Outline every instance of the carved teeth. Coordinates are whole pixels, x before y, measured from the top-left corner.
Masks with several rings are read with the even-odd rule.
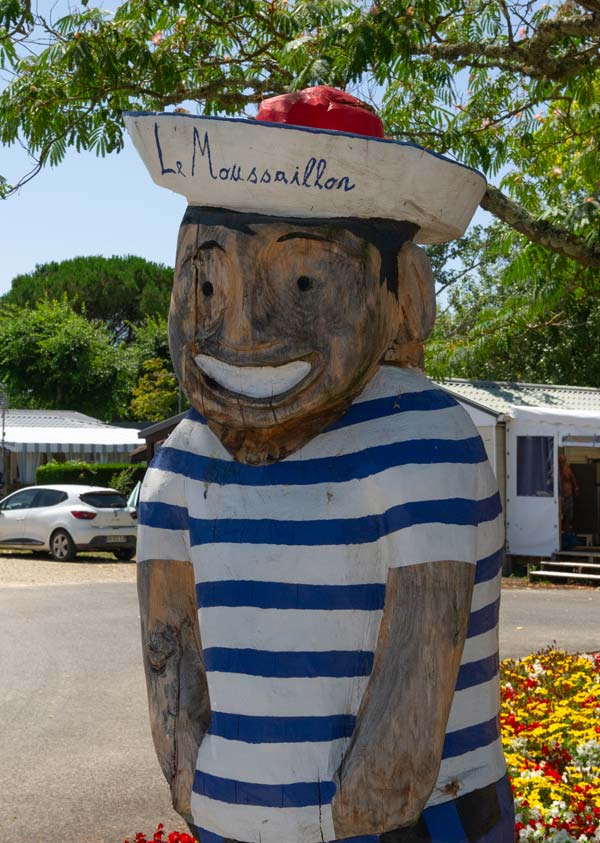
[[[295,361],[277,366],[264,366],[260,367],[242,366],[233,366],[214,357],[199,354],[194,357],[195,362],[204,373],[230,392],[253,398],[270,398],[288,391],[300,382],[309,373],[311,366],[307,361]]]

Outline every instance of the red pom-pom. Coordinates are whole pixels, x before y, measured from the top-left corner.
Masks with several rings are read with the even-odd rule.
[[[317,86],[303,90],[281,95],[264,100],[260,105],[257,116],[257,120],[338,131],[374,137],[384,137],[383,123],[377,115],[373,113],[367,105],[355,97],[343,91],[327,86]]]

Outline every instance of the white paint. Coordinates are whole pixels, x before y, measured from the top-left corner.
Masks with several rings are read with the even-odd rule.
[[[333,457],[365,450],[370,447],[393,442],[414,441],[439,438],[447,440],[458,440],[477,435],[477,431],[459,405],[429,412],[425,425],[423,411],[405,411],[396,415],[362,422],[346,427],[341,438],[339,430],[326,431],[310,441],[300,450],[285,459],[289,462],[324,457]],[[194,453],[232,462],[233,458],[225,450],[216,436],[198,436],[196,429],[199,423],[185,418],[178,427],[177,443],[169,439],[166,444]],[[180,441],[185,435],[185,442]]]
[[[285,624],[281,623],[282,610],[250,607],[220,607],[203,607],[200,611],[200,625],[203,631],[202,642],[204,647],[221,646],[223,640],[227,640],[229,647],[274,651],[295,651],[364,650],[376,639],[382,615],[382,611],[370,611],[365,618],[365,612],[358,610],[285,610]]]
[[[143,530],[138,528],[138,535],[136,557],[139,562],[145,560],[162,560],[190,562],[190,550],[188,533],[180,531],[144,526]]]
[[[500,684],[499,677],[495,676],[489,682],[455,692],[448,721],[447,732],[457,731],[472,726],[473,722],[473,712],[477,711],[477,717],[481,717],[481,722],[485,722],[496,716],[500,707]]]
[[[461,664],[468,664],[494,655],[498,650],[499,645],[497,627],[479,635],[467,639],[465,643],[461,660]],[[481,687],[478,685],[473,687],[475,690]],[[481,723],[486,718],[481,717]],[[466,725],[473,725],[472,721]]]
[[[198,767],[208,774],[229,779],[233,770],[238,781],[278,785],[319,780],[324,781],[330,780],[331,767],[337,768],[350,742],[350,737],[325,742],[265,743],[256,744],[232,740],[209,734],[204,739],[200,747],[198,758]],[[286,778],[282,781],[281,753],[285,753],[290,762],[285,772]]]
[[[293,361],[277,366],[264,366],[260,367],[248,366],[235,366],[211,356],[200,354],[195,356],[195,361],[201,370],[221,386],[230,391],[243,396],[260,399],[268,399],[286,392],[298,384],[309,373],[311,366],[307,361]]]
[[[193,815],[200,819],[203,827],[223,837],[230,837],[237,840],[245,840],[249,843],[280,843],[291,840],[290,832],[293,828],[298,840],[316,840],[335,841],[336,835],[333,824],[331,805],[322,805],[320,813],[320,823],[315,817],[319,815],[312,806],[304,808],[279,807],[275,808],[259,806],[235,804],[227,804],[225,813],[222,808],[223,804],[192,792],[191,797],[191,806]],[[260,832],[254,832],[258,828]]]
[[[450,801],[458,796],[483,788],[500,780],[506,771],[506,764],[502,748],[501,740],[497,739],[494,743],[457,757],[443,760],[441,765],[437,782],[427,803],[427,807]],[[457,781],[461,784],[458,795],[453,788],[453,784]]]
[[[455,497],[460,490],[478,488],[478,499],[486,499],[496,491],[495,481],[490,477],[481,478],[479,464],[454,465],[452,474],[442,472],[439,464],[397,465],[378,473],[375,478],[309,485],[293,485],[243,486],[234,484],[221,485],[188,479],[189,498],[188,503],[190,516],[198,518],[206,517],[206,500],[210,497],[212,505],[221,518],[255,518],[257,495],[267,512],[279,520],[328,520],[334,518],[357,518],[365,515],[364,488],[370,484],[372,489],[369,501],[371,514],[382,514],[388,509],[392,500],[397,505],[414,502]]]
[[[365,561],[379,558],[379,565],[394,567],[453,559],[472,560],[488,557],[502,545],[503,531],[503,519],[501,515],[496,519],[480,526],[478,536],[476,528],[460,525],[428,524],[426,531],[419,525],[406,528],[395,535],[401,538],[402,550],[395,553],[392,559],[386,551],[389,545],[376,542],[353,545],[327,545],[312,549],[282,545],[245,545],[244,550],[244,568],[235,563],[241,547],[237,544],[219,543],[207,544],[191,549],[192,559],[204,580],[234,579],[238,580],[255,579],[269,581],[322,584],[336,584],[373,582],[373,569]]]
[[[152,178],[158,185],[185,195],[190,204],[225,208],[280,216],[382,218],[413,222],[421,227],[415,241],[423,243],[443,242],[462,236],[486,190],[486,179],[478,172],[417,146],[390,140],[364,137],[337,132],[239,119],[176,114],[131,113],[125,115],[126,127]]]
[[[495,578],[476,584],[474,588],[471,607],[471,611],[477,611],[490,604],[497,599],[500,592],[502,571],[499,571]]]
[[[236,714],[263,716],[324,716],[340,714],[340,699],[345,700],[346,712],[356,712],[368,683],[368,677],[357,677],[277,678],[218,672],[210,672],[210,697],[211,709]]]

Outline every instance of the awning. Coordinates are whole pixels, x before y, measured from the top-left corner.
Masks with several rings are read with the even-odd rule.
[[[107,425],[99,426],[65,428],[51,427],[11,427],[7,425],[5,429],[4,444],[6,449],[16,453],[104,454],[109,453],[119,453],[128,454],[145,443],[139,436],[138,430]]]

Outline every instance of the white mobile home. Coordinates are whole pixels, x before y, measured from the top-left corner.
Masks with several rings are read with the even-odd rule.
[[[558,463],[559,454],[564,454],[576,477],[579,492],[574,498],[572,531],[581,545],[597,548],[600,544],[600,389],[576,387],[453,379],[438,383],[459,401],[471,416],[481,436],[499,484],[506,520],[506,549],[509,556],[538,559],[560,551],[563,538],[561,526],[562,515]]]

